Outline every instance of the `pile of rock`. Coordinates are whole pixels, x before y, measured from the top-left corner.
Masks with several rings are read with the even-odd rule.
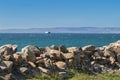
[[[69,69],[73,69],[82,70],[83,68],[88,70],[89,71],[102,73],[101,72],[112,72],[116,71],[120,69],[120,41],[116,41],[118,42],[112,43],[109,45],[97,48],[95,46],[91,45],[86,46],[82,48],[78,47],[71,47],[67,48],[64,46],[63,45],[58,47],[58,46],[53,45],[50,47],[40,48],[36,46],[29,45],[25,47],[20,51],[22,52],[17,52],[17,45],[10,45],[12,44],[1,46],[0,49],[0,76],[2,76],[6,78],[6,80],[24,80],[26,76],[30,76],[34,77],[40,74],[40,73],[44,73],[53,76],[57,73],[61,78],[64,78],[68,76],[72,73]]]

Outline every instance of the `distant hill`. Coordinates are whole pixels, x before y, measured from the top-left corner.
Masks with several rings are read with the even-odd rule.
[[[52,33],[120,33],[120,27],[114,27],[116,28],[110,27],[68,27],[70,28],[66,27],[57,27],[59,28],[55,27],[57,28],[37,28],[23,29],[2,29],[1,28],[0,33],[43,33],[47,31],[51,32]]]

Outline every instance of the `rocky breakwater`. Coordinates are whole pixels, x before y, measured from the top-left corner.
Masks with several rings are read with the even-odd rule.
[[[91,45],[86,46],[81,48],[82,47],[71,47],[67,48],[64,46],[63,45],[58,47],[58,46],[53,45],[50,47],[40,48],[36,46],[29,45],[23,48],[22,48],[21,52],[17,52],[17,45],[10,45],[12,44],[5,45],[0,47],[0,76],[4,77],[7,80],[25,80],[27,75],[27,77],[34,77],[39,75],[42,73],[49,74],[47,75],[53,76],[57,74],[59,77],[64,78],[68,77],[72,72],[71,69],[75,69],[79,71],[85,69],[88,71],[94,72],[95,73],[99,73],[114,72],[119,70],[120,68],[120,41],[118,41],[105,46],[96,48],[95,46]]]

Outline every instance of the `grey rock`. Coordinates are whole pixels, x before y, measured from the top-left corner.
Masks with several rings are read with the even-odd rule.
[[[58,46],[53,45],[49,48],[56,50],[59,50]]]
[[[63,45],[62,44],[59,48],[59,52],[60,51],[64,53],[68,53],[68,52],[67,48]]]
[[[4,61],[0,62],[0,69],[3,71],[11,72],[12,70],[13,62],[11,61]]]
[[[81,49],[84,51],[94,51],[96,47],[92,45],[87,45],[89,46],[85,46]]]
[[[51,74],[51,71],[50,70],[39,66],[38,69],[44,73],[49,74]]]
[[[41,52],[38,47],[29,45],[30,46],[27,46],[23,48],[22,49],[22,56],[23,58],[28,60],[29,61],[33,61],[34,62],[37,56],[38,57],[39,57],[41,53]]]

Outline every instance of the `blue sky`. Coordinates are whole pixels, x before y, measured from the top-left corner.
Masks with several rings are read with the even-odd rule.
[[[49,27],[120,27],[120,0],[0,0],[0,29],[21,28],[32,28]]]

